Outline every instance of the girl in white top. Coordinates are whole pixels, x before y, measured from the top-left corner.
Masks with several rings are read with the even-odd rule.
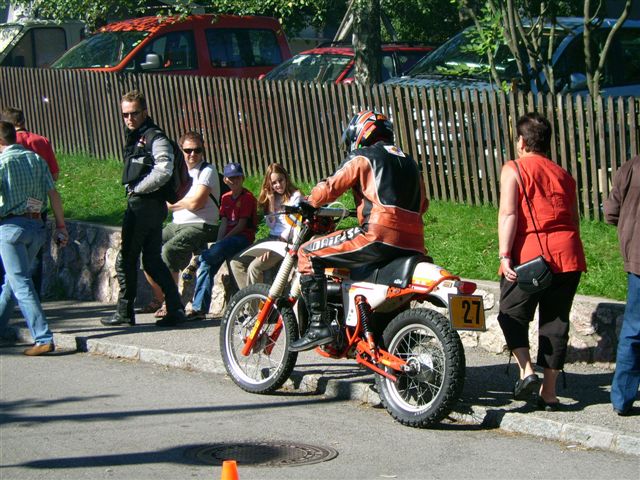
[[[265,222],[269,228],[269,235],[268,240],[274,240],[289,242],[293,240],[293,236],[298,226],[296,217],[291,215],[273,215],[273,213],[281,212],[283,205],[297,205],[302,198],[302,194],[293,183],[287,171],[280,164],[274,163],[268,167],[258,199],[258,205],[265,214]],[[267,252],[261,256],[254,258],[239,257],[231,262],[231,267],[239,289],[257,283],[263,283],[263,273],[277,265],[283,258],[271,252]]]

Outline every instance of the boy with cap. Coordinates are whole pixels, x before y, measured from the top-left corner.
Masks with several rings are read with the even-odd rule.
[[[243,187],[244,179],[243,170],[239,163],[233,162],[225,165],[223,173],[225,182],[231,190],[221,197],[220,208],[220,222],[217,241],[210,249],[206,250],[199,256],[200,264],[198,270],[191,311],[187,312],[187,317],[191,319],[203,319],[210,309],[212,288],[215,275],[224,261],[232,258],[238,253],[253,243],[257,225],[257,201],[253,194]]]

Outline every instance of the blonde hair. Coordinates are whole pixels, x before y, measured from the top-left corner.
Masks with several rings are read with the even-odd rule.
[[[125,102],[135,103],[137,102],[139,106],[142,110],[147,110],[147,104],[145,96],[143,93],[137,90],[133,90],[124,94],[121,98],[121,103],[127,101]]]
[[[271,183],[271,178],[272,174],[279,174],[283,176],[286,184],[283,195],[283,202],[287,202],[298,189],[295,185],[284,167],[277,163],[273,163],[268,166],[263,182],[258,198],[258,206],[265,212],[271,212],[275,204],[275,193],[273,190]]]

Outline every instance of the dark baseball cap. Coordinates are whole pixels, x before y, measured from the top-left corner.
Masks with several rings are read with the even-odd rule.
[[[223,175],[228,178],[240,176],[244,176],[244,173],[242,168],[240,164],[236,162],[232,162],[225,165]]]

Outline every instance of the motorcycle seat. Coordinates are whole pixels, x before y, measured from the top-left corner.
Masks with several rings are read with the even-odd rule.
[[[396,258],[385,264],[374,266],[365,266],[351,271],[351,279],[358,282],[366,282],[402,288],[407,287],[411,281],[414,269],[417,264],[421,262],[433,263],[433,259],[429,256],[423,255],[412,255],[412,256]]]

